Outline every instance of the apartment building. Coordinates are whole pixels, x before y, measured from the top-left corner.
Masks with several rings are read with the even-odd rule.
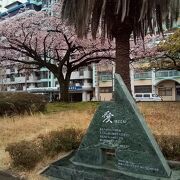
[[[5,19],[3,18],[10,17],[16,15],[16,14],[24,9],[24,10],[27,9],[33,9],[38,11],[41,10],[42,6],[42,0],[0,0],[0,19]]]
[[[153,69],[152,70],[147,72],[143,72],[133,71],[134,77],[133,75],[134,81],[133,79],[132,84],[133,90],[132,88],[133,94],[140,93],[152,93],[157,94],[165,101],[180,101],[180,71],[172,70],[161,70],[155,71],[157,70]]]
[[[115,71],[115,67],[114,63],[108,62],[110,63],[107,63],[93,64],[93,80],[94,96],[94,100],[101,101],[105,101],[110,100],[112,99],[113,85],[113,75]]]
[[[153,69],[149,71],[141,71],[133,67],[138,67],[133,65],[130,69],[131,83],[131,88],[133,96],[135,97],[136,93],[151,93],[159,95],[165,101],[180,101],[180,71],[172,70],[161,70],[155,71],[157,70]],[[98,79],[98,83],[96,83],[96,88],[99,94],[95,96],[98,98],[96,99],[103,101],[107,101],[112,99],[113,84],[113,77],[114,65],[111,64],[107,67],[97,67],[96,70],[97,70],[96,75],[96,79]]]
[[[8,64],[0,68],[0,91],[19,92],[26,92],[42,94],[46,95],[49,99],[50,101],[57,100],[59,97],[59,84],[56,78],[54,78],[53,74],[45,68],[41,68],[40,70],[35,70],[31,71],[27,70],[23,70],[19,71],[19,69],[18,64]],[[83,67],[78,70],[79,71],[74,71],[71,76],[70,84],[69,88],[70,96],[70,100],[73,101],[87,101],[91,100],[93,95],[92,80],[92,71],[91,67]]]
[[[150,93],[159,95],[164,101],[180,101],[180,71],[174,70],[159,70],[151,69],[148,71],[144,71],[140,68],[139,68],[142,64],[138,62],[130,65],[130,66],[131,88],[134,98],[137,93]],[[101,66],[96,68],[97,72],[96,73],[96,79],[98,79],[98,83],[96,83],[97,88],[96,86],[97,92],[100,94],[96,95],[96,96],[98,100],[106,101],[112,99],[113,83],[114,85],[113,79],[113,75],[115,71],[115,64],[109,64],[107,67],[107,65],[103,67]],[[152,45],[160,43],[159,42],[159,41],[153,40]],[[179,23],[180,21],[179,20],[175,27],[179,27]],[[146,61],[145,64],[147,63]]]
[[[0,11],[1,13],[5,11],[7,11],[6,7],[5,9],[6,5],[8,5],[16,1],[14,0],[0,0]]]

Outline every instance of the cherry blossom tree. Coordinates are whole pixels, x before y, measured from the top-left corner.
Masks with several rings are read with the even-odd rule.
[[[135,43],[133,39],[131,40],[130,41],[130,56],[131,60],[136,61],[140,60],[141,59],[147,58],[149,57],[160,56],[163,54],[157,51],[157,46],[158,42],[162,40],[162,36],[158,35],[154,36],[156,35],[150,36],[152,35],[148,35],[144,37],[144,40],[140,39],[138,39]]]
[[[68,90],[71,74],[73,71],[77,70],[81,67],[90,65],[92,63],[97,63],[103,60],[114,60],[113,49],[114,47],[107,40],[102,48],[101,38],[97,37],[96,41],[89,38],[85,40],[81,39],[78,39],[74,29],[63,24],[60,18],[55,16],[49,16],[44,12],[37,12],[30,10],[3,21],[0,24],[0,35],[1,39],[0,44],[0,57],[1,61],[8,61],[20,63],[28,65],[34,68],[38,68],[45,67],[54,74],[58,81],[60,85],[60,92],[62,101],[68,101]]]

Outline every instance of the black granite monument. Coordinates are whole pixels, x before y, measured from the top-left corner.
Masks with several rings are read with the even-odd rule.
[[[52,178],[52,179],[57,178],[67,180],[123,180],[146,179],[152,180],[155,179],[175,179],[176,176],[171,177],[171,171],[158,146],[138,109],[136,104],[133,99],[120,76],[116,74],[115,77],[115,86],[114,101],[102,103],[96,112],[84,138],[77,152],[54,163],[43,172],[43,174]]]

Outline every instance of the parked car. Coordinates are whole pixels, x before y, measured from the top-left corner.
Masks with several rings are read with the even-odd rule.
[[[162,101],[162,98],[156,94],[148,93],[135,93],[135,97],[134,97],[136,101]]]

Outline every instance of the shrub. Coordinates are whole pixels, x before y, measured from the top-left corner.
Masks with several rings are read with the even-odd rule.
[[[81,141],[83,135],[82,131],[72,128],[68,128],[70,129],[65,129],[61,131],[53,131],[48,134],[49,135],[43,136],[44,135],[39,136],[40,141],[45,154],[52,156],[53,156],[62,151],[67,151],[72,150],[78,148],[79,145]]]
[[[162,135],[158,135],[160,136],[156,136],[157,141],[160,146],[163,153],[166,158],[168,159],[180,161],[180,137],[178,136]]]
[[[46,107],[47,102],[44,97],[45,96],[35,94],[25,93],[0,93],[0,115],[6,115],[23,114],[27,113],[30,114],[36,112],[44,111]]]
[[[8,151],[12,160],[13,165],[16,167],[28,169],[31,169],[35,167],[35,166],[42,158],[43,157],[41,151],[42,153],[42,151],[38,145],[32,142],[26,141],[21,141],[21,142],[9,144],[6,149],[6,151]]]
[[[47,135],[41,135],[39,136],[41,147],[42,145],[43,153],[46,155],[53,156],[57,154],[57,153],[62,151],[62,146],[61,142],[60,142],[58,137],[59,137],[60,132],[56,131],[54,131],[52,132]]]
[[[79,146],[82,139],[83,135],[82,131],[76,129],[70,128],[72,129],[65,129],[62,131],[61,132],[61,138],[62,148],[64,151],[68,151],[73,149],[77,149]]]
[[[12,165],[19,168],[23,168],[28,170],[34,168],[36,164],[46,156],[53,156],[58,154],[59,152],[72,150],[77,148],[79,145],[83,134],[82,131],[71,128],[69,129],[65,129],[61,131],[53,131],[46,135],[40,135],[37,140],[29,141],[23,141],[16,143],[9,144],[6,149],[9,153],[12,160]]]
[[[15,108],[14,104],[7,102],[5,101],[7,100],[1,99],[0,100],[0,116],[6,115],[10,115],[15,113]]]

